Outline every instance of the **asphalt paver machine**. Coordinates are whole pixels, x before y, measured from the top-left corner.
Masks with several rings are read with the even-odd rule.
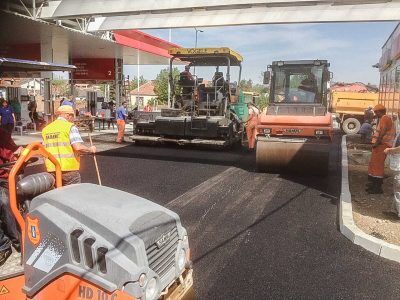
[[[171,107],[161,110],[161,116],[156,117],[154,121],[138,122],[132,139],[136,142],[173,142],[181,145],[186,144],[224,146],[229,146],[241,140],[243,132],[243,126],[240,119],[231,107],[231,103],[236,102],[239,94],[237,83],[231,81],[231,67],[237,67],[239,76],[238,82],[240,82],[242,56],[231,49],[222,47],[223,48],[173,48],[168,51],[171,56],[170,63],[170,76],[169,80],[172,93]],[[209,67],[214,73],[212,80],[207,83],[196,75],[186,76],[182,74],[174,78],[172,74],[173,62],[179,59],[194,68]]]
[[[114,189],[92,184],[80,184],[62,187],[60,164],[39,142],[26,147],[9,174],[10,207],[20,226],[23,244],[22,257],[23,271],[19,273],[9,274],[0,278],[0,300],[38,299],[43,300],[80,299],[109,300],[140,299],[144,300],[165,299],[193,299],[192,276],[188,238],[177,214],[161,206],[140,197]],[[48,158],[56,167],[56,179],[48,173],[40,173],[26,176],[18,180],[19,174],[31,157],[38,155]]]
[[[257,127],[256,164],[259,171],[273,172],[290,171],[315,174],[324,174],[328,173],[330,147],[333,137],[333,119],[331,114],[328,110],[329,106],[329,83],[330,79],[329,64],[326,60],[301,60],[297,61],[275,61],[268,67],[268,71],[264,73],[264,83],[270,83],[269,107],[259,117],[259,123]]]

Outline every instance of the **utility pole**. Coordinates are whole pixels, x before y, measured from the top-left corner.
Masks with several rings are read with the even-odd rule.
[[[170,108],[172,106],[171,103],[171,86],[170,77],[168,73],[168,107]],[[171,44],[171,40],[172,30],[170,27],[169,31],[169,35],[168,40]],[[169,73],[172,71],[168,60],[168,69]]]
[[[137,97],[136,102],[138,106],[138,112],[141,103],[140,102],[140,52],[138,48],[137,51]]]

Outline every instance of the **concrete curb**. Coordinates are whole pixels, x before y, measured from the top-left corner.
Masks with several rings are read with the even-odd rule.
[[[347,145],[346,134],[342,139],[341,150],[342,148],[342,175],[339,216],[340,222],[340,229],[341,233],[354,243],[377,255],[400,263],[400,246],[391,244],[367,234],[357,227],[354,222],[352,208],[351,195],[349,187],[348,168]]]

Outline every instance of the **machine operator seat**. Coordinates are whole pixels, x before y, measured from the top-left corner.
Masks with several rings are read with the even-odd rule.
[[[310,103],[315,102],[315,99],[317,91],[317,85],[316,81],[311,78],[307,78],[307,79],[302,80],[298,88],[300,92],[299,98],[300,97],[301,98],[301,102],[308,102]]]

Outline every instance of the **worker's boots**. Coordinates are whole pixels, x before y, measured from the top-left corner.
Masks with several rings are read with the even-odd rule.
[[[369,175],[368,176],[368,181],[366,185],[366,191],[371,188],[372,188],[372,187],[374,184],[374,177],[373,177]]]
[[[367,183],[367,188],[366,190],[368,194],[383,194],[382,183],[383,185],[383,178],[371,177],[369,176],[370,183]]]

